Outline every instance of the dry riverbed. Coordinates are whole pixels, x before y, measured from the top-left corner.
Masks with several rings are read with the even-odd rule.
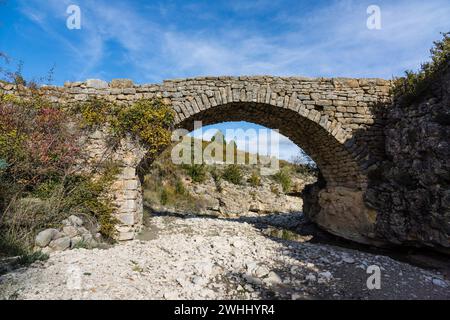
[[[55,253],[46,262],[36,262],[30,267],[13,271],[0,277],[0,299],[450,299],[450,284],[440,272],[426,270],[383,256],[325,244],[309,243],[307,237],[287,241],[285,237],[277,238],[247,222],[197,217],[156,216],[149,219],[150,232],[143,235],[142,239],[119,244],[108,249],[78,249]],[[372,265],[379,266],[381,273],[381,288],[369,290],[367,286],[367,268]]]

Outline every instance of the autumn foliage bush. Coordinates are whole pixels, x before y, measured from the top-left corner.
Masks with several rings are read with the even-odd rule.
[[[0,247],[7,251],[5,241],[15,247],[32,248],[34,234],[41,229],[49,227],[57,227],[61,220],[72,213],[83,214],[100,223],[100,230],[107,238],[112,236],[112,208],[106,200],[102,198],[109,184],[113,179],[110,175],[111,169],[103,170],[103,174],[95,180],[85,173],[79,172],[77,168],[80,152],[79,138],[80,134],[77,126],[71,124],[72,119],[68,111],[60,106],[56,106],[37,96],[25,98],[4,95],[0,97],[0,187]]]
[[[80,170],[80,165],[82,146],[79,138],[88,127],[105,126],[111,128],[111,134],[119,140],[128,133],[138,135],[148,146],[149,156],[156,154],[170,142],[170,128],[173,118],[173,114],[170,108],[157,101],[142,100],[130,106],[120,108],[115,105],[99,100],[89,101],[76,108],[52,104],[38,95],[24,97],[0,94],[0,250],[8,251],[8,243],[10,249],[19,247],[31,250],[35,233],[45,228],[59,226],[60,221],[71,214],[80,214],[98,224],[104,237],[111,240],[115,235],[115,226],[117,222],[113,215],[114,211],[106,192],[118,173],[118,164],[106,161],[99,163],[88,173]]]

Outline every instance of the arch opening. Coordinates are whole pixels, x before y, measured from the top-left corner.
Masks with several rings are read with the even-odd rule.
[[[364,187],[366,179],[358,163],[344,145],[335,138],[330,131],[310,119],[303,116],[297,112],[292,110],[268,104],[258,103],[239,102],[220,105],[215,107],[200,111],[177,123],[177,127],[186,129],[191,132],[194,128],[194,121],[200,121],[205,126],[223,122],[238,121],[244,121],[258,124],[271,129],[278,129],[281,134],[287,137],[308,154],[317,165],[321,172],[328,187],[342,186],[348,188],[362,190]]]

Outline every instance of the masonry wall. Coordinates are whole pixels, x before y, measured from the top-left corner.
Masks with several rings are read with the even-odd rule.
[[[450,63],[447,67],[424,93],[407,105],[398,100],[387,112],[387,122],[384,130],[386,158],[377,169],[369,173],[369,187],[365,197],[367,203],[379,212],[376,225],[377,236],[395,244],[418,246],[424,245],[450,252]]]

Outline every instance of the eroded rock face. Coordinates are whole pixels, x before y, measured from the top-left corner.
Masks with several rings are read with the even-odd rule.
[[[318,183],[306,187],[303,193],[304,201],[304,211],[308,218],[324,229],[331,233],[341,237],[361,243],[370,244],[380,244],[376,239],[374,231],[376,222],[377,212],[365,204],[363,191],[342,187],[335,187],[327,188],[321,179]]]
[[[336,187],[334,188],[326,189],[319,191],[318,200],[320,210],[314,218],[319,225],[332,233],[354,241],[365,243],[372,243],[370,239],[374,237],[374,228],[377,214],[375,210],[367,207],[364,202],[363,197],[363,192],[343,187]]]
[[[386,109],[384,130],[385,152],[383,159],[368,169],[368,187],[361,190],[353,190],[341,187],[330,187],[322,180],[304,191],[304,211],[310,219],[326,230],[342,237],[364,243],[406,245],[421,247],[425,246],[449,253],[450,247],[450,68],[446,68],[427,89],[424,94],[411,103],[406,104],[401,101],[397,101]]]
[[[236,185],[223,180],[221,183],[221,190],[218,191],[212,177],[201,183],[196,183],[186,182],[187,191],[195,198],[198,205],[196,213],[218,216],[235,217],[252,213],[263,214],[301,212],[303,203],[299,196],[293,196],[283,193],[281,186],[268,176],[261,176],[261,186],[250,186],[247,182],[240,185]],[[167,205],[159,206],[153,203],[145,204],[155,211],[168,211],[184,213],[185,209]],[[315,178],[313,175],[301,178],[293,176],[292,179],[297,188],[303,189],[304,185],[314,182]],[[243,182],[248,179],[250,172],[244,172]]]
[[[370,185],[366,197],[367,202],[380,212],[377,220],[376,233],[391,242],[398,244],[407,244],[417,246],[430,246],[450,251],[450,92],[450,73],[448,68],[427,91],[425,95],[409,105],[402,105],[398,103],[389,111],[387,124],[385,128],[387,160],[382,163],[371,175]]]

